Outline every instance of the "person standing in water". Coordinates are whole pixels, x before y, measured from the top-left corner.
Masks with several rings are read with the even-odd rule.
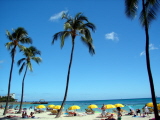
[[[121,108],[119,107],[117,107],[117,120],[121,120],[122,114],[121,112]]]
[[[106,115],[106,108],[104,104],[103,104],[102,108],[101,106],[102,114],[101,112],[102,117],[105,117]]]

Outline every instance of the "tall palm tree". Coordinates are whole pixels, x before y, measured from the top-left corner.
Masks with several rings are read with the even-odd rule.
[[[158,113],[156,99],[155,93],[153,80],[152,75],[150,64],[149,49],[149,26],[153,19],[154,20],[156,17],[156,13],[159,7],[159,0],[142,0],[142,10],[140,14],[140,17],[139,17],[141,25],[143,26],[145,30],[146,42],[145,50],[146,54],[146,62],[148,74],[150,84],[150,88],[152,97],[152,99],[154,106],[154,112],[156,120],[160,119],[158,117]],[[138,9],[138,4],[140,0],[125,0],[125,5],[126,7],[125,12],[127,16],[128,17],[132,19],[135,17]]]
[[[81,39],[83,43],[84,43],[89,47],[89,51],[92,55],[95,54],[94,48],[92,44],[92,39],[90,31],[90,28],[93,32],[95,29],[95,25],[92,23],[88,21],[87,17],[86,17],[81,13],[77,13],[74,18],[70,17],[67,13],[63,13],[62,18],[62,19],[66,19],[66,22],[64,24],[64,31],[59,32],[55,34],[54,33],[52,44],[55,43],[53,42],[59,38],[60,38],[61,42],[61,49],[64,45],[65,39],[70,36],[72,41],[72,47],[70,57],[70,62],[69,62],[67,78],[66,87],[63,102],[62,100],[61,108],[56,116],[56,118],[60,117],[62,110],[63,107],[67,97],[69,82],[70,75],[70,71],[72,63],[74,49],[75,41],[76,36],[80,36]]]
[[[23,49],[24,50],[20,50],[24,53],[23,54],[25,57],[17,61],[19,62],[17,62],[18,66],[22,65],[21,66],[19,70],[19,74],[21,74],[22,71],[25,66],[26,66],[25,71],[22,82],[22,87],[21,100],[19,109],[18,113],[21,113],[23,100],[24,88],[24,83],[25,77],[28,69],[28,67],[30,71],[34,70],[32,68],[31,60],[32,60],[39,64],[42,60],[41,59],[40,57],[34,57],[37,55],[41,55],[41,52],[34,47],[32,45],[31,47]]]
[[[19,44],[22,43],[20,44],[28,43],[28,44],[32,43],[32,41],[30,37],[28,37],[28,33],[27,32],[24,28],[20,27],[18,27],[18,28],[14,30],[14,28],[12,33],[10,33],[7,29],[6,34],[7,36],[10,41],[11,42],[6,43],[5,45],[10,52],[12,60],[11,65],[9,79],[8,88],[8,92],[7,97],[6,104],[3,115],[5,115],[8,107],[9,98],[10,94],[10,88],[11,84],[12,74],[13,67],[15,54],[16,52],[16,48],[17,46],[22,49],[23,49],[23,46]]]

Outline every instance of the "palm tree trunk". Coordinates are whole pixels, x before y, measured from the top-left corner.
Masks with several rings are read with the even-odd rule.
[[[12,59],[11,66],[9,79],[8,88],[8,92],[7,97],[6,104],[3,115],[6,115],[7,110],[8,106],[9,99],[10,95],[10,89],[12,76],[12,72],[13,68],[14,60],[15,53],[14,53]],[[14,46],[13,51],[15,52],[16,46]]]
[[[22,89],[21,100],[19,109],[18,113],[21,113],[22,109],[23,102],[24,90],[24,82],[27,71],[28,66],[26,64],[26,68],[24,76],[22,82]]]
[[[62,102],[61,107],[55,118],[59,118],[62,112],[63,107],[65,103],[67,96],[69,83],[70,73],[70,71],[72,63],[73,56],[74,48],[74,41],[75,37],[73,37],[72,40],[72,48],[71,52],[69,65],[68,69],[67,80],[65,93],[64,98]]]
[[[148,28],[148,24],[146,16],[146,9],[145,11],[146,8],[145,7],[144,0],[142,1],[143,9],[143,13],[145,17],[145,28],[146,42],[146,50],[145,48],[146,52],[146,60],[147,68],[149,79],[151,92],[153,105],[154,105],[154,109],[155,119],[158,120],[159,120],[159,118],[157,106],[155,94],[154,86],[152,74],[150,64],[149,49],[149,35]]]

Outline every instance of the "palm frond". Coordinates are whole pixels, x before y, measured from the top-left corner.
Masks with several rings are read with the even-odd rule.
[[[18,44],[17,46],[19,47],[20,51],[20,52],[25,50],[27,48],[25,46]]]
[[[22,62],[26,60],[26,58],[21,58],[23,59],[18,60],[17,64],[19,67],[22,63]]]
[[[95,54],[94,45],[93,47],[92,43],[89,42],[88,45],[90,54],[92,55]]]
[[[36,47],[32,46],[31,45],[28,49],[27,47],[28,52],[31,54],[30,57],[33,56],[37,55],[41,55],[41,51],[39,51]],[[27,51],[26,50],[26,52],[27,52]]]
[[[60,36],[61,42],[61,49],[64,45],[64,42],[67,37],[71,34],[69,31],[64,31],[61,37]]]
[[[67,14],[67,19],[65,23],[64,22],[64,27],[65,31],[57,32],[59,33],[54,34],[52,42],[53,45],[55,43],[53,42],[59,38],[60,38],[61,42],[61,49],[64,45],[65,39],[70,35],[72,37],[72,41],[79,33],[81,36],[82,41],[89,47],[89,50],[92,55],[93,54],[95,53],[92,43],[91,33],[90,32],[90,28],[94,33],[96,28],[94,24],[88,21],[87,17],[85,16],[80,12],[81,13],[77,13],[74,18],[70,17]],[[66,15],[64,12],[63,19],[64,17],[65,19]]]
[[[13,49],[14,43],[13,42],[9,42],[5,44],[6,47],[9,51],[12,47]]]
[[[96,26],[92,23],[89,22],[83,25],[86,29],[86,27],[92,29],[93,32],[95,32]]]
[[[86,39],[88,41],[92,42],[91,39],[92,41],[91,36],[89,29],[85,28],[86,29],[82,29],[80,32]]]
[[[35,62],[39,64],[41,61],[42,63],[42,59],[39,57],[32,57],[31,59],[35,61]]]
[[[24,44],[24,43],[28,44],[32,44],[32,39],[29,37],[25,37],[21,38],[19,42],[20,42]]]
[[[150,23],[151,25],[152,20],[155,20],[157,15],[156,13],[158,10],[159,6],[159,2],[156,0],[149,0],[145,3],[144,7],[145,8],[141,10],[143,11],[141,11],[139,19],[142,26],[144,27],[145,25],[145,18],[149,27]]]
[[[138,6],[138,4],[139,0],[125,0],[125,12],[127,16],[128,17],[132,19],[134,18],[137,12]]]
[[[23,62],[19,70],[19,74],[21,74],[22,71],[26,64],[27,63]]]
[[[16,39],[18,39],[22,37],[27,37],[28,35],[27,31],[22,27],[17,27],[19,28],[15,29],[15,32],[11,35]]]
[[[65,31],[69,29],[69,30],[73,30],[73,29],[69,22],[66,22],[64,25],[64,29]]]
[[[63,32],[62,30],[61,32],[59,32],[55,34],[54,35],[53,37],[52,44],[54,44],[54,41],[58,39],[58,38],[62,36]]]
[[[53,44],[55,43],[53,42],[59,38],[61,39],[61,49],[63,47],[64,43],[64,39],[69,36],[70,32],[68,31],[63,31],[59,32],[55,34],[54,35],[52,43]]]
[[[11,34],[8,30],[6,30],[6,34],[8,39],[11,41],[13,41],[13,38]]]
[[[81,13],[77,13],[75,17],[75,20],[81,22],[79,21],[84,21],[89,22],[87,17],[85,16],[80,12]]]
[[[82,36],[81,35],[81,39],[84,44],[89,48],[89,51],[91,55],[95,54],[95,51],[91,41],[93,40],[88,40],[88,39]]]
[[[64,19],[68,19],[68,11],[67,13],[63,12],[61,18]]]
[[[30,71],[33,71],[31,62],[27,62],[27,65]]]

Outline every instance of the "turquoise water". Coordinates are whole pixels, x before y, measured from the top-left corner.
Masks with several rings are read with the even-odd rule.
[[[135,99],[122,99],[106,100],[93,100],[77,101],[66,101],[64,108],[64,110],[68,109],[70,106],[74,105],[78,105],[82,108],[77,110],[79,112],[84,112],[88,105],[89,106],[91,104],[95,104],[99,107],[95,109],[94,109],[95,111],[100,112],[102,111],[99,109],[98,108],[102,108],[100,107],[104,104],[115,104],[120,103],[126,106],[121,109],[123,109],[129,111],[130,108],[128,107],[132,107],[134,109],[142,109],[146,103],[152,102],[152,99],[150,98],[137,98]],[[62,102],[60,101],[48,101],[48,104],[43,104],[46,106],[50,105],[51,104],[57,105],[61,105]],[[25,104],[24,103],[23,108],[28,108],[32,106],[34,109],[34,106],[40,105],[38,104]],[[157,103],[160,103],[160,98],[157,98]],[[108,112],[112,112],[113,109],[107,109]],[[14,107],[16,106],[18,105],[14,105]]]

